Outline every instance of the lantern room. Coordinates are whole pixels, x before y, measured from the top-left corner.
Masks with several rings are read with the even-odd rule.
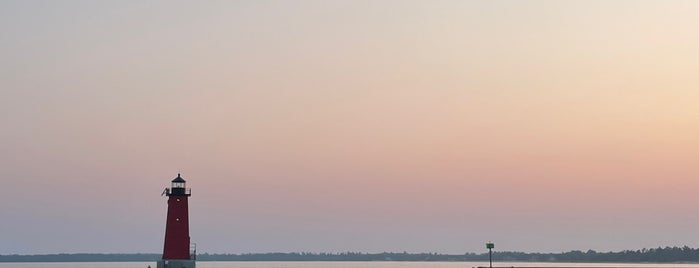
[[[185,188],[185,185],[186,181],[182,178],[181,177],[179,173],[178,172],[178,176],[174,179],[172,181],[172,188]]]
[[[191,190],[187,189],[186,188],[186,181],[180,176],[179,172],[177,177],[171,181],[171,187],[170,189],[166,189],[166,192],[168,196],[173,195],[184,195],[188,196],[191,194]]]

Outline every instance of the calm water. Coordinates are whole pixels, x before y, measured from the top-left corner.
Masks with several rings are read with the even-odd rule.
[[[470,268],[480,266],[487,266],[488,262],[197,262],[197,268]],[[645,268],[699,268],[699,264],[660,264],[600,263],[522,263],[513,262],[509,263],[495,263],[494,267],[615,267],[628,268],[632,267]],[[155,262],[108,262],[86,263],[0,263],[0,268],[145,268],[149,266],[155,267]]]
[[[487,266],[488,262],[197,262],[197,268],[470,268],[480,266]],[[621,263],[533,263],[503,262],[494,264],[495,267],[613,267],[628,268],[632,267],[645,268],[699,268],[699,264],[643,264]],[[0,263],[0,268],[145,268],[149,266],[155,267],[155,262],[103,262],[89,263],[81,262],[79,263]]]

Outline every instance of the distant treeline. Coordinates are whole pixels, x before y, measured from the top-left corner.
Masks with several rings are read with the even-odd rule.
[[[0,262],[117,262],[140,261],[154,261],[158,260],[163,256],[159,254],[104,254],[82,253],[78,253],[76,254],[52,254],[30,255],[0,255]]]
[[[583,251],[573,251],[558,253],[493,252],[493,258],[494,262],[622,262],[643,263],[647,262],[654,263],[699,262],[699,249],[685,247],[672,247],[644,249],[634,251],[630,250],[615,252],[598,252],[593,250]],[[196,260],[203,261],[488,261],[488,253],[474,254],[476,253],[457,254],[419,253],[364,253],[356,252],[334,253],[261,253],[239,254],[199,254]],[[161,258],[161,254],[47,254],[45,255],[0,255],[0,262],[102,262],[155,261]]]

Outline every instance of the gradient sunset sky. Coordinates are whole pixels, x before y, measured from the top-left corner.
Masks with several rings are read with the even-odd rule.
[[[495,241],[497,250],[540,252],[639,249],[645,247],[699,245],[699,1],[316,1],[0,1],[0,254],[162,252],[167,199],[159,195],[180,170],[192,189],[190,209],[192,239],[203,253],[385,251],[460,253],[485,251],[484,242]]]

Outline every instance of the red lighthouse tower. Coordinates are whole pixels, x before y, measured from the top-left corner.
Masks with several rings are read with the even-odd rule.
[[[163,255],[161,260],[157,263],[157,268],[195,268],[195,253],[190,251],[189,221],[188,212],[188,199],[191,195],[191,189],[186,189],[186,182],[179,174],[176,178],[172,180],[172,187],[164,190],[163,195],[168,196],[168,206]]]

